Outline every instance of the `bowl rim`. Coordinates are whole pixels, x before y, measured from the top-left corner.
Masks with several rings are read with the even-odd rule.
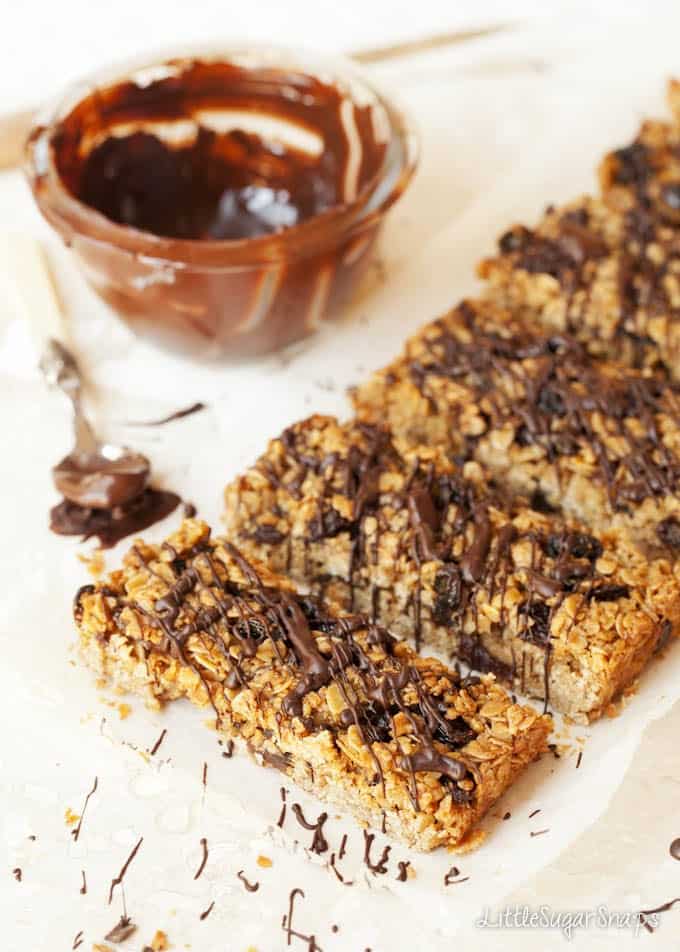
[[[355,62],[340,56],[322,54],[304,48],[244,42],[164,49],[153,54],[115,63],[73,83],[37,114],[25,144],[23,169],[40,210],[68,244],[78,239],[102,246],[113,246],[150,264],[179,269],[206,270],[238,270],[301,259],[351,239],[376,223],[405,191],[417,167],[420,153],[419,140],[411,121]],[[129,226],[118,224],[74,196],[64,184],[54,162],[53,136],[62,120],[85,99],[100,89],[151,71],[186,68],[191,62],[230,62],[257,67],[288,68],[348,87],[349,95],[356,83],[381,107],[389,123],[389,140],[381,166],[352,201],[337,204],[281,232],[243,239],[169,239]]]

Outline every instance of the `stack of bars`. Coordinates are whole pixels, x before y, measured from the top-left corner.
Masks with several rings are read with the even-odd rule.
[[[75,613],[86,661],[115,682],[156,702],[182,696],[213,706],[220,731],[244,738],[257,759],[280,769],[318,796],[349,808],[363,823],[382,819],[388,832],[418,848],[465,844],[477,822],[525,765],[545,749],[551,719],[510,696],[500,682],[582,723],[598,717],[631,687],[647,661],[680,631],[680,97],[680,86],[672,83],[669,94],[675,122],[645,122],[633,144],[608,155],[600,166],[601,194],[549,209],[534,229],[517,224],[500,238],[498,255],[479,264],[485,291],[419,331],[396,360],[353,391],[355,418],[346,423],[316,415],[289,428],[225,491],[227,538],[213,538],[205,524],[190,520],[161,547],[136,543],[119,572],[78,594]],[[430,646],[456,663],[454,669],[419,653]],[[459,661],[482,675],[460,673]]]

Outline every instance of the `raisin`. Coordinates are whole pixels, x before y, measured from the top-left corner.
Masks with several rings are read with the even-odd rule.
[[[261,544],[278,544],[285,538],[285,534],[280,531],[271,525],[264,524],[257,527],[252,534],[252,539]]]
[[[540,391],[537,402],[537,409],[544,413],[552,415],[563,416],[565,412],[565,406],[563,397],[559,392],[546,384]]]
[[[640,143],[634,143],[629,146],[615,151],[614,156],[616,160],[616,168],[614,180],[617,184],[638,186],[645,183],[649,175],[650,169],[647,147]]]
[[[526,626],[521,635],[524,640],[543,648],[550,641],[550,631],[549,622],[551,609],[545,602],[533,600],[531,604],[525,607],[525,613],[531,624]]]
[[[604,585],[594,589],[589,593],[589,597],[594,601],[599,602],[608,602],[615,601],[621,598],[627,598],[630,594],[629,586],[625,585]]]
[[[544,552],[548,557],[556,559],[565,554],[577,559],[586,559],[592,562],[596,561],[602,554],[603,550],[602,544],[594,537],[584,533],[568,533],[566,534],[553,534],[547,537],[543,545]]]
[[[432,617],[435,623],[441,625],[450,624],[454,613],[460,604],[462,584],[460,572],[456,565],[448,565],[437,573],[434,580],[434,586],[436,595],[432,612]]]
[[[671,516],[659,522],[656,529],[657,535],[662,544],[672,549],[680,549],[680,523],[676,517]]]
[[[352,527],[352,523],[344,518],[334,509],[330,508],[316,514],[308,525],[310,541],[318,541],[322,539],[335,537],[343,531],[347,531]]]
[[[518,251],[523,249],[531,237],[531,232],[526,228],[522,226],[517,226],[504,233],[498,241],[500,253],[507,254]]]
[[[550,514],[556,512],[556,508],[550,504],[543,490],[539,488],[535,488],[532,493],[529,502],[530,506],[534,511],[546,514]]]

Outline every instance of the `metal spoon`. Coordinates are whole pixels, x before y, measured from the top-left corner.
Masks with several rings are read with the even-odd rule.
[[[101,442],[96,436],[83,410],[81,400],[81,376],[75,359],[63,344],[51,337],[47,342],[39,365],[49,385],[60,389],[72,402],[75,448],[52,469],[54,484],[66,499],[82,507],[97,509],[108,509],[125,504],[142,493],[147,484],[150,471],[150,461],[141,454],[122,446]]]

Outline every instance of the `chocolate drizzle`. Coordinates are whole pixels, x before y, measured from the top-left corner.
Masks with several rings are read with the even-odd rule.
[[[546,460],[561,475],[561,460],[586,450],[592,456],[614,510],[625,510],[630,504],[676,490],[680,484],[680,461],[664,442],[659,413],[676,414],[673,396],[660,380],[620,366],[611,374],[591,360],[575,339],[555,335],[527,326],[511,325],[503,337],[474,302],[463,302],[452,316],[433,323],[435,333],[421,337],[426,352],[410,364],[410,376],[423,395],[437,402],[428,383],[444,376],[470,388],[488,416],[488,429],[513,428],[515,442],[522,446],[534,446],[541,450]],[[621,449],[615,458],[598,431],[603,425]]]
[[[574,592],[582,593],[584,611],[588,603],[629,598],[628,587],[610,584],[595,569],[603,548],[598,538],[568,529],[555,517],[547,530],[521,530],[514,518],[524,505],[508,499],[493,482],[483,484],[466,480],[458,471],[399,456],[385,429],[357,422],[340,428],[333,420],[314,418],[284,431],[274,463],[266,456],[256,466],[273,487],[284,488],[293,498],[292,506],[312,503],[308,534],[296,534],[294,543],[304,550],[292,564],[291,534],[277,530],[270,543],[287,547],[287,572],[309,584],[311,579],[322,596],[329,585],[337,598],[339,583],[348,589],[346,606],[369,602],[372,621],[382,620],[378,560],[382,532],[396,524],[402,527],[397,550],[388,557],[411,561],[417,580],[410,598],[411,631],[418,650],[424,618],[455,633],[457,656],[472,667],[526,688],[524,656],[520,666],[510,651],[500,657],[476,634],[478,605],[500,597],[500,618],[492,635],[502,633],[511,620],[516,634],[544,655],[543,692],[547,708],[550,686],[551,624],[564,599]],[[553,367],[559,384],[559,355],[572,349],[560,338],[518,340],[471,333],[469,346],[450,336],[434,337],[442,354],[434,372],[453,377],[469,375],[485,380],[484,374],[499,373],[514,356],[545,361],[539,381],[527,375],[526,385],[533,388],[542,407],[570,406],[569,393],[546,387]],[[349,556],[346,571],[335,576],[313,575],[311,545],[321,538],[344,538]],[[365,729],[371,739],[380,739],[382,713],[390,707],[391,675],[377,691],[369,685],[369,695],[376,705]],[[423,769],[428,762],[453,780],[459,767],[446,756],[424,749],[411,764],[405,758],[404,769]],[[425,601],[422,589],[422,567],[429,562],[439,563],[433,580],[434,600]],[[543,410],[534,419],[522,403],[517,411],[531,432],[542,433]],[[516,565],[512,549],[518,542],[530,543],[531,565]],[[506,605],[506,591],[511,574],[524,595],[523,603]],[[319,664],[309,683],[334,675]],[[286,699],[291,712],[300,711],[298,693]],[[253,538],[259,529],[247,523],[243,532]],[[307,438],[308,429],[321,433],[321,441]],[[344,450],[326,450],[343,440]],[[421,364],[423,382],[431,371]],[[347,724],[355,721],[348,705]]]
[[[449,718],[447,697],[427,690],[417,668],[400,660],[393,650],[395,642],[387,632],[360,615],[331,618],[314,598],[268,587],[248,561],[225,539],[213,546],[207,536],[181,557],[167,542],[161,552],[162,562],[155,562],[134,546],[129,557],[144,571],[163,581],[165,591],[151,607],[105,587],[101,591],[112,623],[117,626],[123,612],[132,613],[156,633],[156,639],[136,642],[142,655],[160,651],[180,660],[198,675],[213,706],[215,677],[194,660],[189,641],[194,638],[217,649],[228,670],[223,684],[228,692],[248,685],[261,666],[254,659],[260,642],[269,641],[276,662],[295,673],[295,687],[281,702],[281,716],[303,719],[309,731],[326,730],[335,736],[353,726],[370,753],[374,771],[370,783],[384,787],[383,771],[373,744],[397,743],[393,761],[409,775],[411,799],[415,810],[419,810],[416,776],[419,772],[438,773],[457,803],[474,800],[474,775],[466,764],[464,748],[477,734],[461,717]],[[305,697],[334,682],[347,707],[337,717],[327,713],[310,717],[305,710]],[[288,754],[279,747],[273,735],[255,753],[285,772],[291,768]],[[292,807],[300,824],[315,832],[311,848],[320,854],[329,848],[323,833],[325,813],[310,825],[297,804]],[[409,753],[400,752],[393,722],[396,714],[406,717],[412,741]],[[244,581],[236,582],[227,562],[237,568]],[[74,607],[76,617],[82,612],[78,598]],[[379,650],[381,661],[374,660],[373,649]],[[91,595],[91,588],[84,588],[80,596]],[[455,679],[449,690],[457,690]]]

